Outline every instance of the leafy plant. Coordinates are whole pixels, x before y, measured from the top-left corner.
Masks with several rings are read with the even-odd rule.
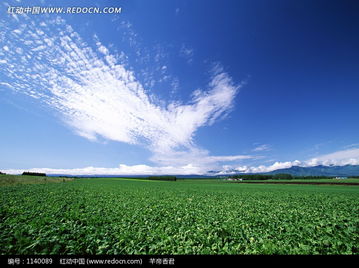
[[[124,180],[117,178],[85,178],[66,183],[56,183],[6,186],[0,187],[0,254],[358,254],[359,236],[359,188],[355,186],[276,185],[231,184],[219,181],[189,180],[173,182],[136,180]]]

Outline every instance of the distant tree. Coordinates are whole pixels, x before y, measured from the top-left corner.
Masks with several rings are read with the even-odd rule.
[[[149,176],[148,179],[151,180],[159,180],[172,181],[176,181],[177,177],[176,179],[176,176]]]
[[[245,180],[265,180],[272,179],[273,177],[273,175],[261,174],[239,174],[235,175],[232,175],[228,177],[233,178]]]
[[[46,176],[46,174],[45,173],[33,172],[23,172],[22,175],[35,176]]]

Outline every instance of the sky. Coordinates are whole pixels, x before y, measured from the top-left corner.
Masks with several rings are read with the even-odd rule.
[[[264,172],[294,166],[338,165],[359,164],[359,15],[359,1],[220,0],[207,1],[123,0],[74,1],[68,0],[4,1],[0,6],[0,171],[15,174],[25,171],[37,171],[52,174],[89,175],[93,174],[132,175],[161,174],[220,174],[232,172]],[[82,13],[32,14],[35,7],[86,8],[121,8],[119,13],[86,14]],[[17,14],[14,7],[31,7],[29,14]]]

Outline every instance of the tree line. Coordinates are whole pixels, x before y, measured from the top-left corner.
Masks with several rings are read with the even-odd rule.
[[[45,173],[33,172],[23,172],[22,175],[35,176],[46,176],[46,174]]]
[[[177,180],[176,176],[149,176],[148,179],[151,180],[160,180],[171,181],[175,181]]]

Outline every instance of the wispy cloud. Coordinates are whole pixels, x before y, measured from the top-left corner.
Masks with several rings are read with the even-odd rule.
[[[195,133],[201,127],[208,126],[227,115],[233,106],[233,101],[241,85],[235,84],[227,73],[217,68],[212,74],[210,81],[205,90],[197,90],[188,103],[154,101],[151,95],[136,78],[136,74],[123,63],[119,55],[114,54],[94,35],[93,41],[94,45],[90,45],[62,19],[58,17],[42,21],[30,20],[25,15],[21,23],[17,23],[17,29],[6,27],[6,40],[0,55],[6,63],[2,71],[8,79],[1,84],[44,102],[56,111],[63,122],[69,126],[77,134],[87,139],[95,141],[101,138],[115,141],[141,145],[153,152],[152,160],[157,164],[182,168],[192,164],[194,168],[222,161],[231,161],[252,157],[250,156],[211,156],[207,150],[198,147],[194,140]]]
[[[266,144],[261,144],[263,145],[258,145],[251,151],[256,152],[269,151],[271,150],[271,146]]]
[[[180,55],[184,58],[185,58],[188,64],[191,64],[193,62],[194,50],[195,49],[191,48],[188,46],[184,44],[183,43],[180,49]]]

